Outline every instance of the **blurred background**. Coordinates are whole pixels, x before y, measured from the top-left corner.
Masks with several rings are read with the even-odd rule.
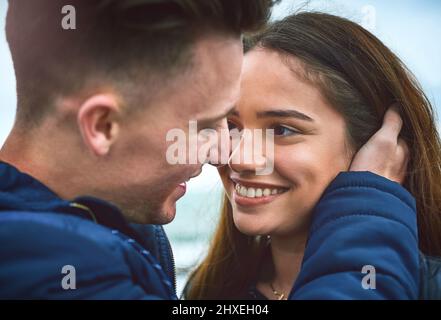
[[[441,1],[435,0],[313,0],[309,1],[283,0],[274,8],[272,19],[276,20],[299,10],[316,10],[346,17],[362,25],[372,32],[394,51],[415,74],[438,113],[441,107]],[[173,246],[178,274],[178,294],[182,289],[188,273],[203,257],[216,224],[221,202],[222,187],[215,168],[206,166],[201,175],[188,183],[187,194],[178,202],[176,219],[165,227]],[[13,125],[16,102],[14,73],[9,51],[4,33],[5,18],[7,7],[7,0],[0,0],[0,25],[2,29],[0,36],[0,146],[2,145]]]

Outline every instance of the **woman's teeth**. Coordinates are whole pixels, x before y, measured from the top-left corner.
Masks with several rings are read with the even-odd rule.
[[[236,183],[235,187],[236,193],[237,193],[241,196],[245,197],[254,198],[262,197],[279,194],[285,192],[286,190],[287,189],[268,188],[264,188],[264,189],[260,188],[246,187]]]

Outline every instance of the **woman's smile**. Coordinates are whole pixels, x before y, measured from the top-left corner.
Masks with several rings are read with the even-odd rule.
[[[271,184],[255,182],[241,180],[233,178],[231,180],[232,184],[233,192],[232,190],[233,200],[237,205],[246,207],[262,205],[269,203],[275,200],[290,189],[289,187],[275,185]]]

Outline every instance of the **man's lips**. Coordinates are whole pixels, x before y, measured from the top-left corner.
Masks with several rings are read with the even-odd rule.
[[[178,199],[185,195],[187,187],[186,186],[186,182],[183,182],[176,186],[174,193],[176,193],[176,195],[177,199]]]
[[[180,183],[178,186],[184,189],[185,192],[186,190],[186,182],[182,182],[184,183]]]
[[[176,186],[175,190],[177,190],[177,195],[178,199],[185,195],[187,188],[187,182],[191,179],[195,177],[196,177],[201,174],[202,170],[200,169],[199,171],[192,175],[184,182],[180,183]]]

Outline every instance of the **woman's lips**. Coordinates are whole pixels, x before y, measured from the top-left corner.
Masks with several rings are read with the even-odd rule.
[[[246,186],[242,184],[233,181],[234,190],[233,191],[233,199],[238,205],[243,206],[254,206],[266,204],[271,202],[278,198],[282,194],[290,189],[283,187],[278,187],[272,186],[271,188],[266,185],[262,185],[259,188],[259,184],[253,183],[253,186]]]

